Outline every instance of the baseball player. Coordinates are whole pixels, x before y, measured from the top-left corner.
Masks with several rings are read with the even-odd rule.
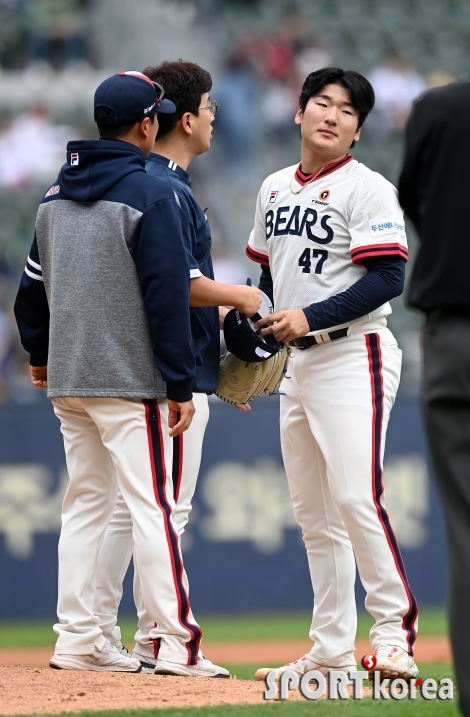
[[[146,162],[147,172],[164,182],[175,194],[179,206],[182,231],[191,275],[190,304],[191,331],[197,367],[193,390],[193,399],[197,410],[190,428],[184,435],[180,434],[173,439],[173,460],[171,470],[172,489],[175,505],[172,516],[176,532],[181,536],[187,523],[199,469],[204,435],[209,416],[208,394],[213,393],[218,383],[220,351],[220,330],[226,310],[222,305],[230,305],[249,315],[256,312],[260,304],[260,292],[254,287],[229,285],[214,281],[211,257],[211,234],[207,218],[193,195],[187,169],[192,159],[209,149],[217,103],[208,96],[213,83],[210,74],[195,63],[179,61],[146,68],[144,74],[165,87],[165,97],[173,98],[177,112],[160,119],[156,143]],[[116,511],[106,532],[97,567],[98,578],[94,611],[108,640],[124,653],[119,628],[116,624],[119,604],[122,596],[122,583],[128,568],[134,547],[131,515],[123,497],[119,496]],[[143,600],[139,567],[135,564],[134,579],[134,595],[139,617],[139,628],[133,655],[141,661],[144,671],[187,676],[227,677],[227,671],[200,656],[196,665],[176,663],[161,655],[160,647],[162,636]]]
[[[96,90],[94,104],[100,139],[69,142],[66,162],[54,184],[46,193],[38,211],[35,237],[14,307],[23,345],[31,356],[33,384],[46,385],[63,433],[70,483],[64,500],[59,548],[59,584],[57,642],[50,666],[59,669],[141,672],[140,661],[117,650],[104,636],[94,612],[96,562],[104,531],[114,511],[118,490],[122,493],[132,515],[136,562],[140,569],[142,593],[153,625],[160,624],[162,657],[178,662],[197,665],[201,631],[191,612],[178,534],[170,517],[174,504],[171,477],[172,439],[190,425],[194,411],[191,392],[196,369],[192,346],[189,310],[189,264],[182,236],[178,205],[172,189],[145,172],[145,158],[153,147],[158,127],[157,113],[173,113],[176,106],[163,98],[163,88],[140,73],[119,73],[105,80]]]
[[[282,451],[295,515],[303,533],[314,594],[314,606],[310,637],[314,643],[309,653],[276,671],[291,669],[301,673],[314,668],[326,674],[329,669],[355,670],[354,644],[357,620],[354,593],[356,562],[366,594],[365,606],[376,621],[370,633],[377,669],[385,677],[412,678],[419,673],[412,656],[417,630],[417,603],[411,591],[400,550],[385,508],[382,468],[387,425],[399,383],[402,354],[386,323],[391,310],[388,301],[402,292],[407,248],[403,216],[393,185],[352,158],[348,151],[360,137],[362,126],[374,103],[374,91],[366,78],[355,72],[329,67],[310,73],[303,86],[295,121],[301,132],[301,162],[268,176],[258,195],[254,228],[247,249],[248,256],[263,266],[260,287],[274,295],[274,315],[256,324],[293,347],[291,362],[281,388],[280,414]],[[270,669],[262,667],[256,674],[262,680]]]

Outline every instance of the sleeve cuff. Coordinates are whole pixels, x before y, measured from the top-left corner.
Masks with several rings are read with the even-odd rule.
[[[249,245],[248,245],[246,249],[246,255],[253,261],[257,263],[262,264],[269,266],[269,256],[261,253],[255,250]]]
[[[314,318],[312,309],[310,306],[302,309],[305,315],[308,322],[310,331],[318,330],[317,329],[317,328],[314,324]]]
[[[202,277],[202,272],[198,269],[190,269],[190,277],[191,279],[200,277],[201,275]]]
[[[361,264],[364,259],[372,257],[391,256],[399,256],[406,261],[408,260],[408,249],[399,243],[390,243],[388,244],[375,244],[351,248],[350,253],[352,262],[356,264]]]
[[[42,367],[47,365],[48,361],[48,351],[44,351],[40,352],[37,352],[33,354],[30,354],[30,365],[36,367]]]
[[[184,402],[189,401],[193,398],[192,387],[192,380],[188,380],[183,382],[177,382],[167,383],[167,399],[179,402]]]

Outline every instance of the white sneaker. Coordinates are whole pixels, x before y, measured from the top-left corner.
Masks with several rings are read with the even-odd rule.
[[[357,667],[355,663],[348,666],[340,667],[327,666],[316,664],[307,653],[301,658],[278,668],[259,668],[254,675],[257,680],[264,681],[270,672],[275,671],[276,673],[276,680],[279,680],[281,674],[289,670],[294,672],[301,676],[308,671],[313,670],[318,671],[327,678],[330,670],[335,670],[347,673],[351,671],[356,671]]]
[[[230,673],[224,668],[216,665],[207,659],[199,657],[197,665],[185,665],[164,660],[158,659],[154,669],[155,674],[199,677],[222,678],[230,678]]]
[[[107,671],[140,672],[142,668],[139,660],[124,654],[109,642],[107,640],[102,650],[99,650],[95,647],[92,655],[80,655],[54,654],[49,663],[50,667],[56,669],[103,671]]]
[[[131,657],[131,654],[129,651],[121,642],[116,642],[118,643],[111,643],[119,652],[125,656]]]
[[[377,662],[375,667],[369,671],[369,679],[373,679],[374,672],[380,672],[382,679],[388,678],[392,679],[401,678],[408,680],[418,676],[419,670],[413,658],[403,649],[397,646],[388,644],[381,644],[375,651]]]
[[[142,668],[142,673],[153,674],[157,663],[157,658],[151,658],[140,654],[134,650],[132,656],[140,661]]]

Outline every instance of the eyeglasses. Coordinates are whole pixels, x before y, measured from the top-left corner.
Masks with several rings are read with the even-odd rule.
[[[194,112],[205,109],[208,109],[211,114],[215,117],[217,113],[218,105],[217,101],[215,100],[210,100],[209,103],[210,104],[206,107],[202,107],[195,109],[197,110],[191,110]]]
[[[154,81],[151,81],[155,88],[156,94],[157,107],[161,105],[160,104],[164,97],[165,92],[164,91],[163,87],[158,83]]]

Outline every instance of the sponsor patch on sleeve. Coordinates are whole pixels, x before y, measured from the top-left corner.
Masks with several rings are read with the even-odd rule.
[[[369,222],[369,227],[370,235],[374,237],[383,236],[391,234],[398,234],[405,237],[406,235],[403,220],[398,220],[390,218],[386,218],[382,219],[374,219]]]
[[[52,186],[45,195],[45,198],[59,194],[60,190],[60,185],[57,184],[57,185]]]

